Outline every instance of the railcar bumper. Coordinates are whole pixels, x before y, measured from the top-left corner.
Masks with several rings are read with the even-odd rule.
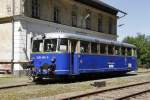
[[[37,77],[47,77],[54,76],[55,75],[56,65],[54,64],[50,64],[52,65],[43,65],[43,66],[38,68],[36,67],[35,66],[33,71],[32,71],[34,76]]]

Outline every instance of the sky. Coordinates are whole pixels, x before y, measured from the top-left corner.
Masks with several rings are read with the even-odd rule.
[[[123,18],[118,20],[118,25],[123,24],[124,24],[123,26],[119,27],[118,28],[118,41],[122,41],[126,36],[131,36],[135,37],[137,34],[138,33],[147,34],[145,35],[150,35],[150,0],[101,0],[104,2],[114,7],[127,13],[129,14],[127,16]]]

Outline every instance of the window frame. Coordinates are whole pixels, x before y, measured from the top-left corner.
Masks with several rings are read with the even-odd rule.
[[[98,32],[103,32],[103,15],[99,14],[98,19]]]
[[[90,42],[81,40],[80,43],[80,53],[83,54],[90,54],[91,50],[90,49]],[[81,47],[83,42],[87,43],[85,47],[86,47],[86,53],[85,51],[83,52],[81,51]],[[84,49],[85,49],[85,48],[84,47]]]
[[[43,52],[44,48],[44,40],[33,40],[32,45],[32,53],[38,53]],[[43,46],[43,47],[41,51],[40,50],[40,46],[39,44],[38,51],[36,51],[38,50],[34,51],[34,45],[35,47],[34,42],[37,41],[43,41],[41,42]]]
[[[100,54],[103,55],[107,55],[107,51],[106,47],[107,49],[107,44],[103,43],[100,43],[100,48],[99,46],[100,50]],[[102,50],[102,46],[104,46],[103,48]],[[105,52],[102,52],[103,51]]]
[[[77,9],[78,9],[76,5],[73,5],[72,8],[71,17],[72,21],[72,25],[73,27],[77,27],[78,22],[78,18]]]
[[[108,28],[109,34],[113,34],[113,18],[111,17],[109,17],[109,24]]]
[[[33,0],[31,1],[32,3],[32,13],[31,14],[32,18],[38,18],[39,20],[40,16],[40,0]]]
[[[91,54],[99,54],[99,47],[98,49],[99,44],[95,42],[91,42],[91,47],[90,45],[91,49]],[[96,46],[96,48],[94,52],[92,51],[93,49],[91,48],[95,48]],[[92,47],[94,43],[95,47]]]
[[[86,10],[86,14],[90,14],[89,15],[85,20],[85,28],[89,30],[91,30],[91,25],[92,21],[91,23],[92,19],[92,15],[91,17],[92,14],[90,10],[88,10],[90,9]]]
[[[115,54],[114,51],[114,45],[112,44],[108,44],[108,55],[114,55]],[[110,50],[111,48],[111,52]]]
[[[65,53],[69,53],[69,42],[70,42],[68,38],[59,38],[58,41],[58,48],[57,46],[58,50],[57,48],[58,52]],[[60,50],[60,47],[62,39],[66,39],[67,41],[67,50],[63,51]]]
[[[121,47],[121,56],[126,56],[126,47],[122,46]],[[124,50],[124,51],[123,52],[123,50]]]
[[[57,38],[55,39],[44,39],[44,46],[43,51],[46,52],[50,53],[57,52],[58,50],[57,51],[58,47],[58,39]],[[55,51],[54,50],[52,51],[45,51],[45,42],[46,40],[56,40],[55,49]],[[51,41],[51,42],[52,42],[53,41]]]
[[[128,47],[127,48],[127,56],[132,56],[132,48]],[[129,49],[130,49],[130,50],[129,51]]]
[[[56,23],[61,23],[61,17],[60,19],[61,13],[61,11],[59,7],[55,6],[54,5],[53,12],[53,21]]]

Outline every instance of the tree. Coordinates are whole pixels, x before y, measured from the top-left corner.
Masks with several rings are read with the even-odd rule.
[[[124,39],[123,42],[135,45],[137,48],[137,53],[138,63],[139,65],[143,65],[150,66],[150,36],[147,36],[143,34],[137,34],[137,36],[135,37],[129,37],[129,36]]]

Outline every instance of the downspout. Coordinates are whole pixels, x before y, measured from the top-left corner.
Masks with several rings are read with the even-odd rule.
[[[14,62],[14,21],[15,7],[15,2],[16,1],[12,0],[12,52],[11,65],[11,72],[13,75]]]

